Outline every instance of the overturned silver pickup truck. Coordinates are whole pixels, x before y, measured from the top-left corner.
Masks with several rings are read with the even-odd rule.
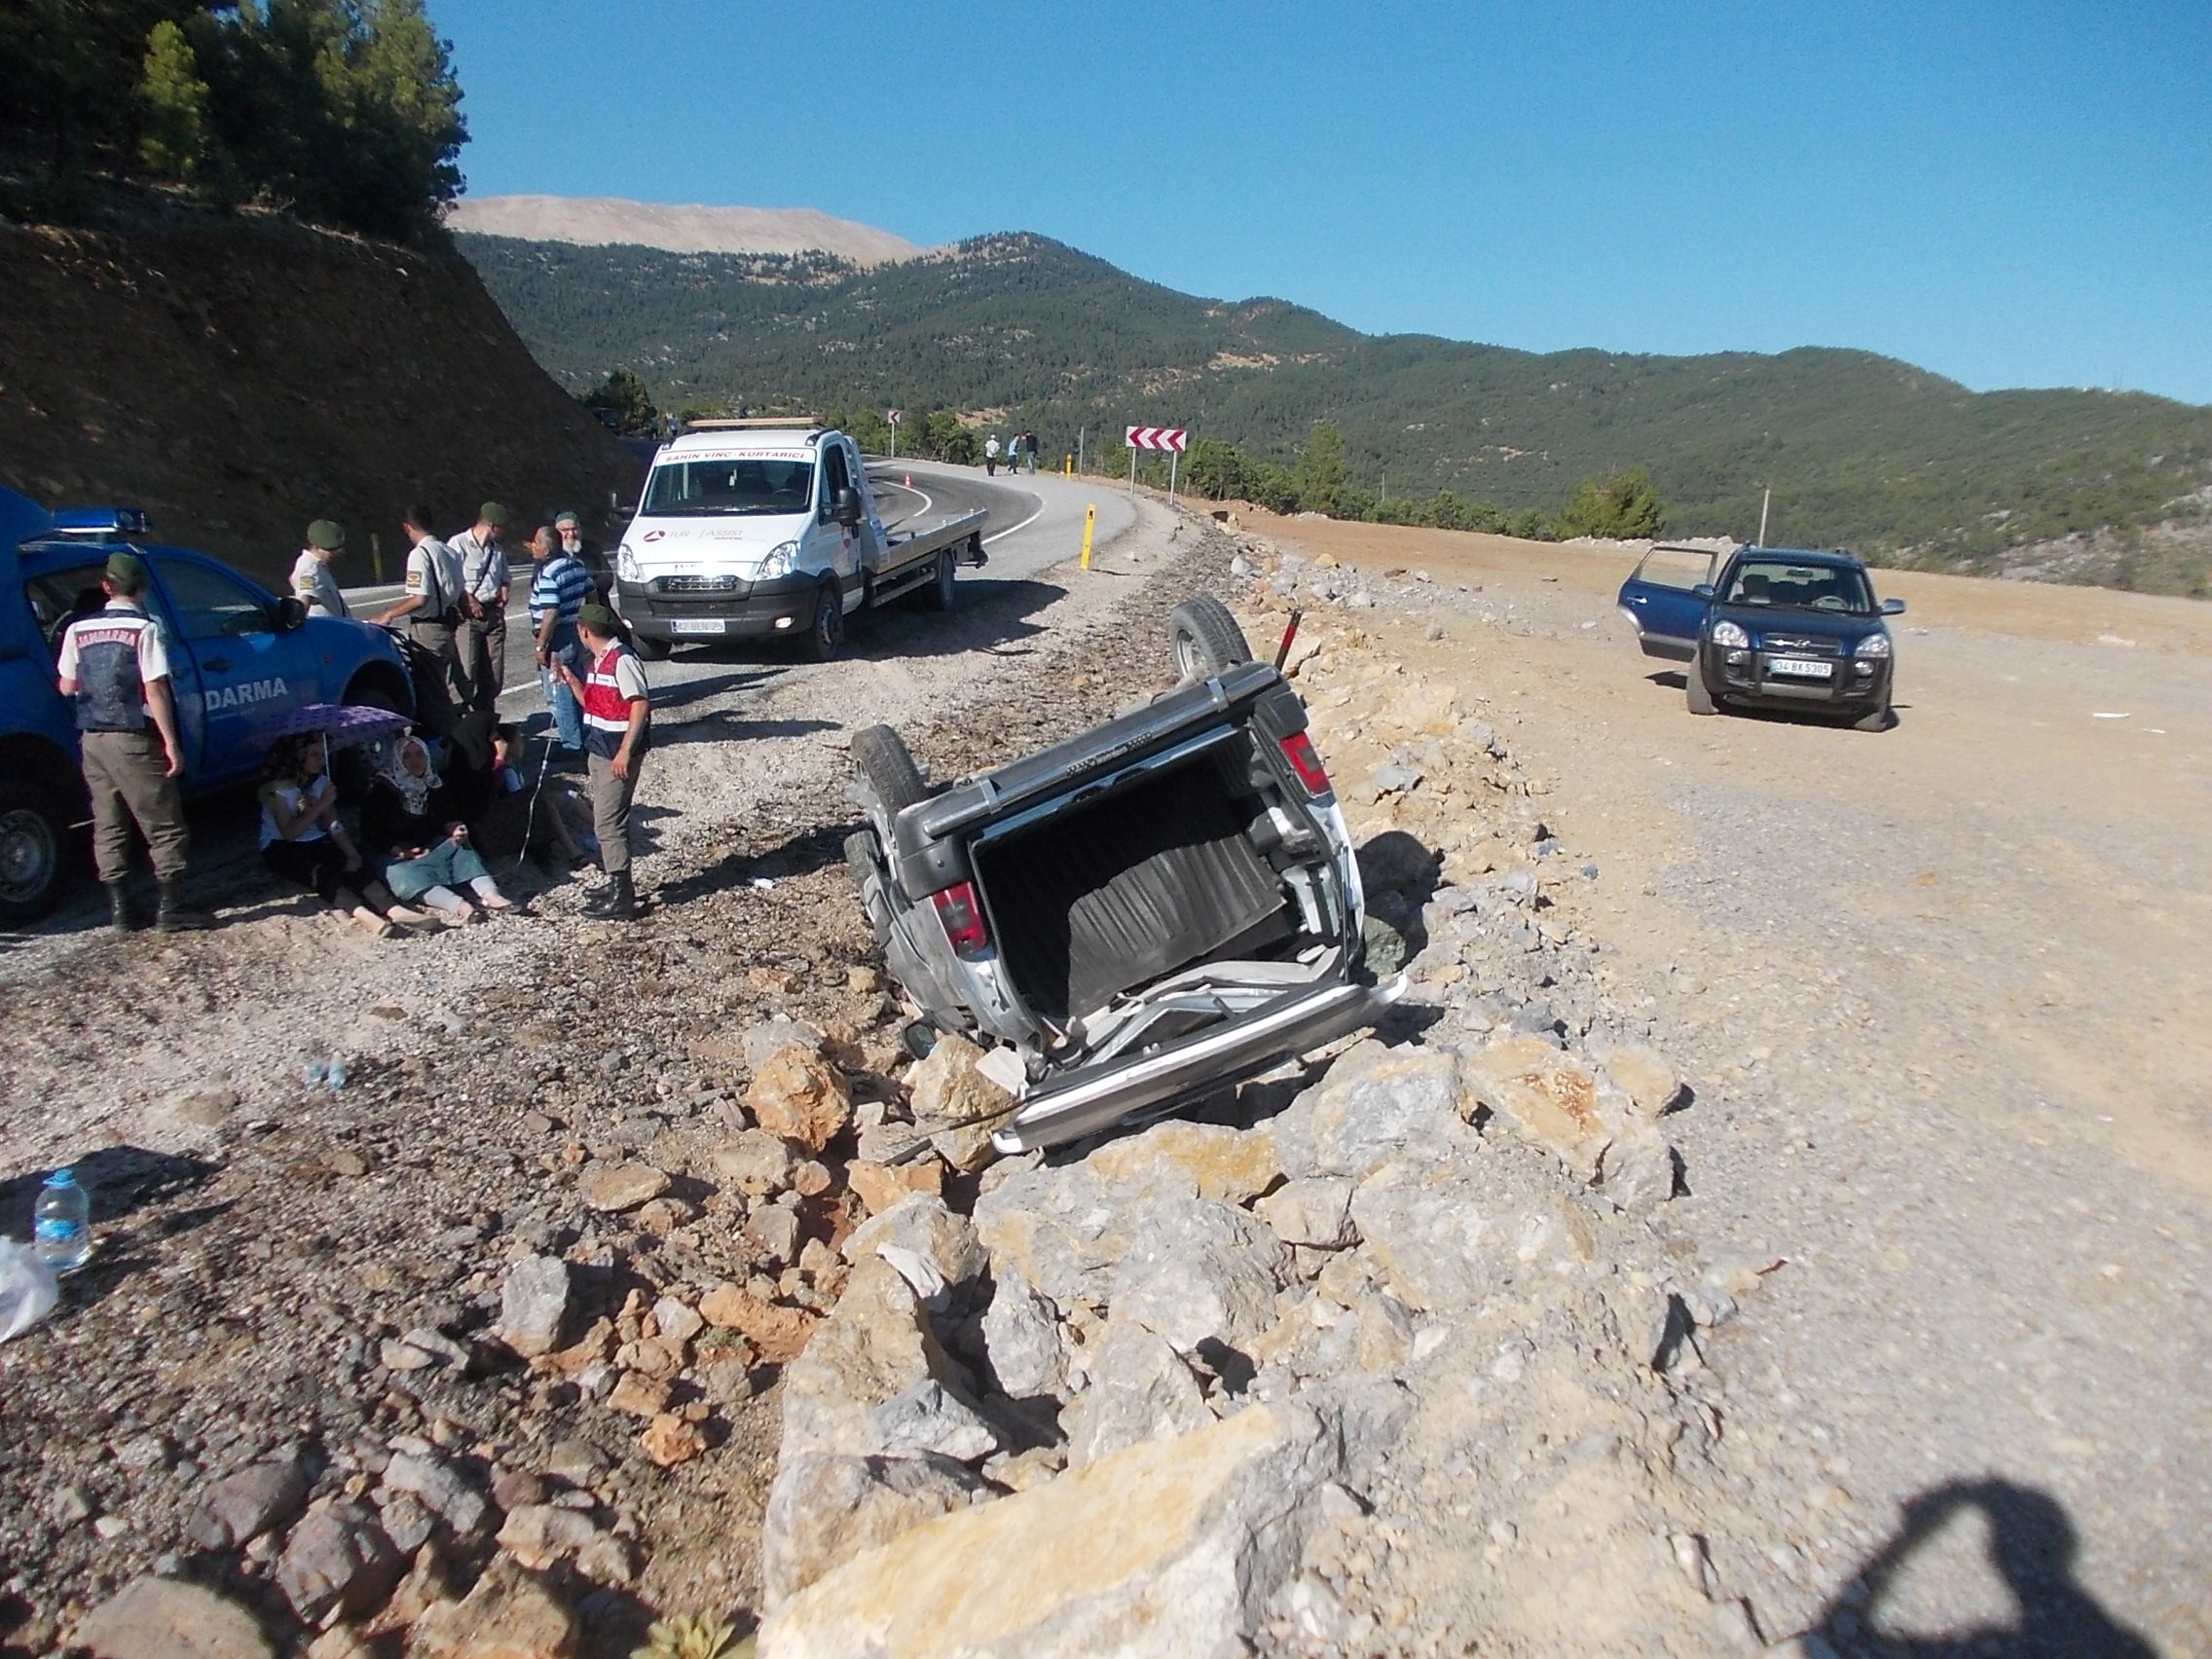
[[[1240,630],[1220,602],[1204,595],[1176,607],[1168,626],[1179,687],[1092,729],[987,774],[932,791],[891,726],[863,729],[851,745],[862,776],[851,792],[870,822],[846,841],[847,860],[888,967],[936,1031],[964,1033],[988,1051],[983,1070],[1017,1097],[994,1136],[1004,1153],[1065,1143],[1133,1116],[1163,1113],[1373,1022],[1394,994],[1365,972],[1361,882],[1344,818],[1309,736],[1305,705],[1273,665],[1253,661]]]

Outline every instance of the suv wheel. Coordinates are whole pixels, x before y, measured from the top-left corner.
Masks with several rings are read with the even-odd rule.
[[[11,925],[29,921],[53,909],[63,890],[75,853],[66,816],[47,791],[25,780],[0,781],[0,921]]]
[[[1705,683],[1701,663],[1694,659],[1689,664],[1685,677],[1685,701],[1688,712],[1694,716],[1711,716],[1717,713],[1717,703]]]
[[[1174,607],[1168,621],[1170,650],[1178,680],[1185,683],[1212,678],[1232,666],[1252,661],[1252,653],[1238,624],[1218,598],[1201,593]]]

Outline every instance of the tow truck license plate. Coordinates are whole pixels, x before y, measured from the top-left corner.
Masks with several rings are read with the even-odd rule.
[[[1831,678],[1832,666],[1829,662],[1778,657],[1769,659],[1768,669],[1772,676],[1825,680]]]
[[[679,635],[697,635],[719,636],[726,632],[726,623],[724,619],[717,618],[675,619],[671,624],[672,633]]]

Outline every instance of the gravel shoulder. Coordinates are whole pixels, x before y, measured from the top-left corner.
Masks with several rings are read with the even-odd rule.
[[[708,1349],[684,1375],[710,1446],[666,1471],[640,1450],[638,1421],[487,1348],[509,1263],[540,1251],[571,1261],[580,1313],[608,1316],[748,1275],[744,1206],[709,1157],[739,1123],[746,1026],[790,1016],[832,1034],[857,1078],[893,1063],[899,1008],[858,974],[873,951],[842,866],[848,733],[878,720],[902,725],[924,761],[967,769],[1006,758],[1099,719],[1166,670],[1158,621],[1194,577],[1189,525],[1147,505],[1083,573],[1066,565],[971,582],[949,618],[887,613],[835,665],[695,674],[656,701],[656,740],[639,794],[649,918],[624,931],[579,918],[580,884],[526,866],[498,872],[535,916],[382,942],[271,886],[248,856],[234,857],[204,880],[221,925],[203,936],[117,938],[69,916],[0,950],[0,1211],[21,1236],[44,1171],[74,1161],[94,1188],[97,1253],[45,1325],[0,1349],[0,1653],[40,1653],[120,1583],[152,1568],[232,1591],[275,1630],[299,1629],[276,1583],[275,1532],[235,1555],[196,1553],[188,1538],[197,1496],[211,1481],[272,1457],[298,1457],[320,1503],[381,1494],[394,1438],[451,1463],[478,1491],[549,1482],[616,1540],[628,1567],[578,1582],[586,1653],[628,1653],[651,1613],[757,1605],[758,1509],[777,1440],[770,1371],[709,1379]],[[594,1203],[592,1177],[635,1164],[666,1176],[664,1195],[643,1208]],[[320,1049],[350,1062],[342,1092],[307,1087],[302,1065]],[[202,832],[236,836],[237,803],[216,807]],[[464,1563],[490,1539],[437,1532]]]

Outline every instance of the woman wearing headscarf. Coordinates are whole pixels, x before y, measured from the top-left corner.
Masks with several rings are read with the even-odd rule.
[[[422,740],[411,735],[402,739],[371,784],[362,811],[363,839],[390,857],[384,875],[393,892],[409,902],[421,901],[456,926],[480,920],[482,915],[456,889],[466,886],[486,912],[508,911],[515,907],[501,893],[474,848]]]
[[[339,819],[337,793],[327,774],[327,754],[319,735],[280,738],[269,751],[258,794],[261,810],[259,848],[264,863],[276,873],[309,889],[377,937],[391,937],[394,923],[428,923],[436,918],[398,903],[387,887],[369,872]]]

